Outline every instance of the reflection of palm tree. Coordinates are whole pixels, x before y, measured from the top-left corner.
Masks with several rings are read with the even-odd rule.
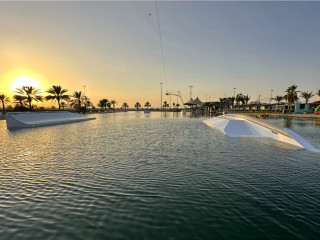
[[[141,106],[142,105],[138,102],[136,102],[136,104],[134,106],[138,111],[139,109]]]
[[[148,109],[150,106],[151,108],[151,104],[147,101],[144,106]]]
[[[305,91],[307,92],[301,92],[301,95],[300,96],[305,99],[306,103],[305,101],[306,105],[311,97],[312,98],[314,95],[312,91],[311,92]]]
[[[32,109],[32,101],[37,101],[35,102],[42,101],[43,97],[39,95],[40,93],[40,89],[37,89],[32,86],[24,86],[21,88],[17,88],[17,90],[16,92],[20,95],[26,97],[27,102],[28,102],[30,112]]]
[[[111,103],[113,107],[113,111],[115,112],[115,105],[119,103],[115,101],[117,100],[111,100],[110,103]]]
[[[285,94],[284,98],[287,102],[288,100],[289,106],[289,110],[291,114],[292,106],[295,102],[299,100],[299,98],[297,94],[300,91],[296,91],[297,87],[296,85],[293,85],[289,87],[288,88],[285,92],[286,92],[286,96]]]
[[[2,94],[0,96],[0,100],[2,103],[2,107],[4,112],[5,110],[5,105],[10,102],[9,96],[8,98],[6,95]]]
[[[50,100],[54,101],[56,100],[58,104],[59,110],[60,112],[61,106],[61,101],[64,100],[68,101],[69,99],[69,95],[65,95],[65,93],[69,90],[65,89],[61,89],[63,88],[59,85],[54,85],[46,91],[47,93],[52,94],[47,96],[44,98],[48,101]]]

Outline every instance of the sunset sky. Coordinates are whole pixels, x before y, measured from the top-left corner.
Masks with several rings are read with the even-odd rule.
[[[273,95],[283,95],[286,88],[295,83],[301,91],[314,91],[320,87],[320,2],[159,2],[158,6],[167,77],[167,82],[164,76],[155,2],[0,2],[0,93],[12,94],[12,90],[22,84],[30,82],[44,90],[51,86],[60,84],[70,92],[83,90],[85,84],[87,94],[96,106],[100,98],[116,99],[121,104],[126,101],[132,107],[136,101],[143,103],[149,100],[154,107],[160,106],[160,82],[164,82],[163,91],[176,92],[180,90],[185,101],[189,100],[189,85],[193,85],[193,96],[205,101],[206,96],[212,100],[233,95],[233,87],[237,88],[236,92],[250,95],[252,100],[270,97],[270,90],[274,89]]]

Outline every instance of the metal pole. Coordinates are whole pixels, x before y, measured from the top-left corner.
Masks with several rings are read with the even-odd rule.
[[[162,98],[162,87],[163,83],[161,82],[160,81],[161,89],[161,98],[160,111],[163,111]]]
[[[271,105],[272,100],[272,96],[273,90],[271,90],[271,94],[270,103]]]
[[[192,90],[193,86],[189,86],[190,88],[190,101],[192,97]]]

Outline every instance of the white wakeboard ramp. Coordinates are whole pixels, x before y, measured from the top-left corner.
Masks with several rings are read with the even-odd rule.
[[[203,121],[207,125],[220,131],[226,135],[232,137],[255,137],[257,138],[266,137],[270,138],[293,145],[300,148],[304,148],[314,152],[320,152],[320,150],[314,147],[300,136],[296,133],[289,129],[283,129],[283,130],[258,120],[255,118],[246,115],[236,114],[226,114],[221,116],[208,119]]]
[[[96,118],[90,117],[76,113],[62,111],[60,112],[38,112],[16,113],[7,113],[6,117],[7,129],[12,130],[26,128],[30,128],[46,126],[58,125],[62,124],[78,122],[97,119]]]

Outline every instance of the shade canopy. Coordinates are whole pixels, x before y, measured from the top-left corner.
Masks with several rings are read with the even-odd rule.
[[[193,100],[192,98],[186,103],[184,103],[184,105],[193,106],[202,106],[203,104],[204,103],[200,101],[198,97],[197,98]]]

